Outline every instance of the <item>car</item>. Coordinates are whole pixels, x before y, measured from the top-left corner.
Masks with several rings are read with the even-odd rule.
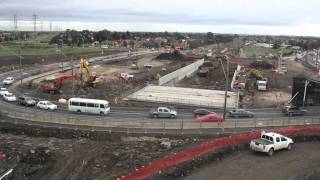
[[[307,111],[306,109],[303,109],[299,107],[295,106],[284,106],[282,109],[282,111],[285,115],[290,116],[300,115],[304,115]]]
[[[219,122],[224,121],[224,117],[220,115],[216,114],[208,114],[206,115],[197,117],[195,120],[197,122]]]
[[[293,141],[291,138],[272,132],[266,132],[262,131],[261,134],[261,138],[255,139],[250,142],[250,148],[254,151],[258,152],[262,152],[266,153],[270,156],[271,156],[275,153],[273,152],[279,150],[284,149],[291,150],[294,142]]]
[[[0,94],[2,97],[5,93],[9,93],[9,92],[7,88],[1,88],[0,90]]]
[[[34,100],[30,97],[22,95],[23,96],[19,96],[18,99],[18,104],[26,106],[34,106],[36,105],[36,101]]]
[[[8,92],[6,94],[5,92],[3,96],[2,96],[5,101],[12,102],[16,101],[16,98],[12,93]]]
[[[202,116],[210,114],[217,114],[213,112],[212,112],[207,109],[197,109],[193,111],[194,118],[195,117]]]
[[[10,85],[14,82],[14,78],[12,77],[7,77],[7,78],[3,80],[3,84],[6,85]]]
[[[230,111],[229,112],[229,116],[232,117],[236,118],[243,117],[247,117],[252,118],[256,115],[254,114],[256,113],[242,109],[234,109]]]
[[[49,101],[39,101],[36,106],[37,108],[49,110],[57,110],[57,105],[54,104]]]
[[[120,77],[125,80],[130,80],[134,78],[134,75],[126,73],[122,73],[121,72]]]
[[[159,107],[155,109],[151,109],[149,113],[149,116],[153,118],[177,118],[177,111],[172,107]]]

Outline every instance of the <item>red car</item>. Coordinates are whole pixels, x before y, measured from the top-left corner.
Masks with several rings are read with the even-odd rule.
[[[196,118],[195,121],[200,122],[219,122],[224,120],[224,117],[217,114],[207,114],[209,115],[201,116]]]

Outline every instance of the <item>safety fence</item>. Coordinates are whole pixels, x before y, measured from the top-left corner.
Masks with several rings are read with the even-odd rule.
[[[248,142],[253,139],[260,137],[261,133],[260,131],[254,131],[256,132],[251,132],[243,134],[224,137],[219,138],[209,141],[188,149],[167,156],[162,159],[154,161],[145,166],[130,173],[126,176],[118,177],[118,179],[145,179],[171,167],[173,167],[186,162],[190,162],[196,159],[201,156],[216,152],[223,149],[232,147]],[[281,129],[269,129],[271,131],[283,134],[289,136],[320,136],[320,126],[312,127],[290,127]]]

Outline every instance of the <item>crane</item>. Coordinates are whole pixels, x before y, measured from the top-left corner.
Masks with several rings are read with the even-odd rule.
[[[80,76],[82,81],[84,79],[84,80],[86,84],[86,86],[95,87],[99,82],[100,84],[100,79],[97,75],[93,75],[89,67],[87,62],[82,58],[80,60]],[[85,79],[83,77],[83,74],[85,74]]]

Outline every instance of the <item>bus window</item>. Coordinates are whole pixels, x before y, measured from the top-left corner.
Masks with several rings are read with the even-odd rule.
[[[70,102],[71,105],[75,106],[79,106],[79,102]]]
[[[87,107],[94,107],[94,104],[92,103],[87,103]]]
[[[80,106],[86,106],[86,103],[82,102],[80,102]]]
[[[99,104],[94,104],[95,109],[96,108],[99,108]]]
[[[100,108],[104,108],[106,107],[102,104],[100,104]]]

